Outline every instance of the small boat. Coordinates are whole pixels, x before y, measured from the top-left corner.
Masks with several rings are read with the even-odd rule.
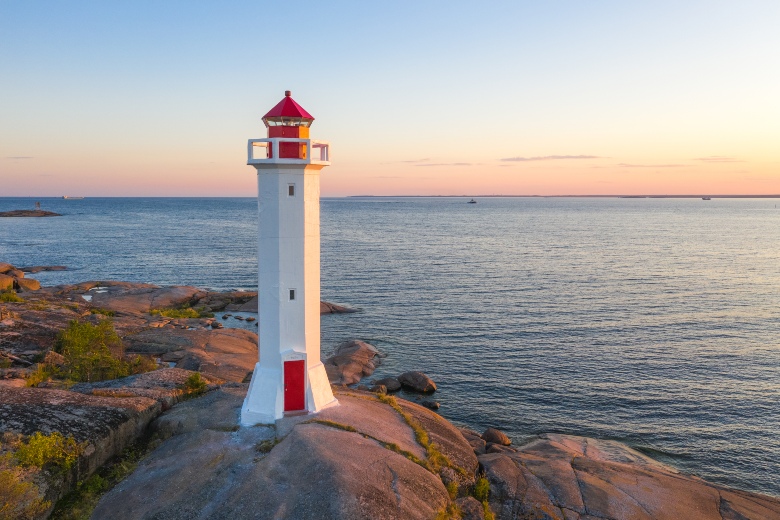
[[[711,197],[702,197],[702,200],[708,201],[711,200]]]
[[[472,199],[471,200],[467,202],[470,204],[476,204],[477,202],[476,200]]]
[[[80,200],[84,199],[84,197],[74,196],[67,196],[67,195],[62,197],[63,199],[74,200]]]

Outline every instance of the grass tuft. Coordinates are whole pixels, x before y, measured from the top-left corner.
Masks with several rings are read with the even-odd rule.
[[[255,449],[260,453],[267,454],[282,440],[275,438],[274,439],[270,439],[262,441],[255,445]]]
[[[441,510],[437,513],[436,520],[458,520],[462,518],[462,513],[459,507],[454,503],[449,503],[445,508]]]
[[[350,425],[339,423],[334,421],[318,419],[313,419],[315,420],[307,421],[307,423],[312,423],[319,424],[346,431],[350,432],[357,433],[356,429]]]
[[[175,319],[186,318],[209,318],[214,317],[213,313],[205,311],[205,307],[191,308],[193,307],[185,306],[187,307],[173,308],[152,309],[149,313],[152,315],[158,315]]]
[[[187,379],[184,384],[184,390],[186,394],[194,397],[203,394],[207,388],[207,384],[199,372],[193,372]]]
[[[114,317],[116,315],[115,311],[107,309],[94,307],[95,308],[90,308],[89,312],[94,315],[95,314],[102,315],[110,317]],[[78,309],[77,307],[76,310]]]
[[[4,291],[0,292],[0,302],[11,303],[20,303],[25,301],[20,297],[19,297],[15,291],[10,290],[8,291]]]

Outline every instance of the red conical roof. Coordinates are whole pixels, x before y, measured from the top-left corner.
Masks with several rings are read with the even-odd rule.
[[[314,120],[313,116],[312,116],[296,102],[292,99],[290,91],[285,91],[285,97],[264,116],[263,119],[273,117],[293,117]]]

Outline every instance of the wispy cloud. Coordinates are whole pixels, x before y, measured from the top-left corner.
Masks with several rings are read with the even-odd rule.
[[[621,163],[617,165],[620,167],[643,168],[676,168],[685,167],[688,165],[680,164],[633,164]]]
[[[600,159],[604,157],[588,155],[552,155],[550,156],[524,157],[514,157],[501,159],[501,161],[518,162],[542,161],[559,160],[568,160],[591,159]]]
[[[735,158],[720,156],[710,156],[708,157],[696,158],[692,160],[707,162],[710,163],[724,163],[747,162]]]
[[[385,162],[381,164],[411,164],[422,163],[426,162],[430,160],[429,158],[424,158],[422,159],[408,160],[404,160]]]
[[[472,165],[474,164],[470,163],[456,162],[458,163],[431,163],[417,164],[414,166],[423,167],[430,167],[453,166],[474,166]]]
[[[17,160],[34,159],[34,157],[30,156],[8,156],[4,158],[8,160]]]

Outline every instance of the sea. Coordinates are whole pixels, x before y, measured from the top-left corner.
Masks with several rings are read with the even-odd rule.
[[[321,199],[322,299],[360,309],[358,313],[322,316],[322,347],[325,356],[340,342],[357,337],[374,345],[386,356],[371,379],[421,369],[436,381],[440,414],[456,424],[479,430],[492,426],[503,430],[519,444],[547,431],[621,441],[685,472],[728,486],[780,497],[780,211],[777,199],[568,198],[477,198],[477,205],[458,197],[407,198],[353,197]],[[0,260],[17,265],[66,265],[70,270],[35,274],[44,285],[111,279],[170,285],[192,285],[215,290],[256,290],[257,204],[254,198],[86,198],[82,200],[0,198],[0,211],[33,208],[35,201],[62,217],[0,219]]]

